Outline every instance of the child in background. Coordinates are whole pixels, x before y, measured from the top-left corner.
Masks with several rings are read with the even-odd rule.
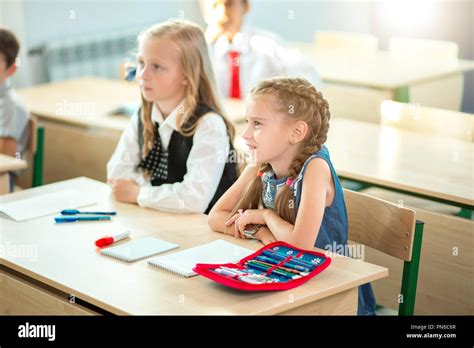
[[[142,104],[139,112],[132,116],[130,124],[124,132],[112,157],[107,165],[107,176],[116,200],[165,211],[195,213],[207,213],[223,193],[233,184],[237,177],[237,164],[231,162],[234,127],[223,115],[214,91],[214,82],[203,31],[198,26],[184,21],[171,21],[151,27],[139,36],[137,76],[142,94]]]
[[[207,24],[206,35],[210,49],[211,58],[217,78],[217,86],[222,97],[244,98],[252,86],[256,85],[260,80],[276,76],[300,76],[305,78],[320,89],[321,82],[317,72],[313,65],[299,52],[286,46],[286,44],[275,35],[266,31],[250,27],[244,20],[246,15],[249,11],[250,5],[248,0],[201,0],[200,5],[202,14]]]
[[[17,158],[21,157],[26,149],[29,141],[29,129],[28,125],[29,119],[29,114],[12,86],[10,79],[15,73],[17,69],[16,61],[20,46],[19,42],[14,33],[5,28],[0,28],[0,153]],[[13,182],[14,173],[11,173],[10,190],[13,190]]]
[[[237,181],[219,200],[209,214],[209,223],[212,229],[241,238],[253,238],[261,240],[264,244],[280,240],[304,249],[311,249],[315,246],[324,250],[332,249],[332,245],[343,246],[347,245],[348,235],[348,223],[343,191],[337,175],[331,162],[328,149],[324,144],[327,138],[330,116],[328,103],[318,91],[306,79],[282,77],[261,81],[251,92],[247,102],[247,114],[248,126],[242,136],[245,140],[256,163],[249,163]],[[375,300],[370,283],[359,287],[359,314],[375,314]]]

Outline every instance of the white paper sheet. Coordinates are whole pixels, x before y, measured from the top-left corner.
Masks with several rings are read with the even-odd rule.
[[[83,192],[72,189],[66,189],[61,191],[41,195],[29,198],[16,200],[8,203],[0,204],[0,212],[6,215],[16,221],[21,221],[57,213],[65,209],[74,209],[98,203],[95,200],[89,197]]]

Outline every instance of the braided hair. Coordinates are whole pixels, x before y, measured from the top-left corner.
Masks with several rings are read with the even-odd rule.
[[[271,105],[276,112],[292,121],[305,121],[308,126],[308,132],[300,144],[297,154],[293,159],[287,174],[288,179],[295,180],[308,157],[320,150],[327,139],[330,115],[328,102],[316,88],[304,78],[284,77],[276,77],[261,81],[251,90],[249,98],[266,97],[273,97]],[[257,176],[247,185],[241,198],[232,211],[231,217],[240,209],[257,209],[260,203],[263,186],[261,177]],[[296,212],[294,199],[289,185],[285,185],[278,192],[275,204],[276,211],[281,218],[293,225],[296,220]],[[259,171],[263,173],[272,169],[268,163],[259,163]]]

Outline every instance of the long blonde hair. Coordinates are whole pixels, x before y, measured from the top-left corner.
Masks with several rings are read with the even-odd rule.
[[[307,158],[322,148],[327,138],[330,115],[328,102],[323,97],[321,92],[317,91],[315,87],[304,78],[276,77],[261,81],[251,90],[249,98],[271,97],[270,104],[273,110],[284,117],[290,122],[303,121],[308,124],[308,132],[300,144],[297,154],[293,159],[287,174],[288,178],[294,180],[300,172]],[[256,176],[247,186],[232,212],[231,217],[240,209],[257,209],[260,204],[263,186],[261,177]],[[289,185],[285,185],[278,192],[276,199],[275,208],[278,215],[289,223],[294,224],[296,219],[296,209],[294,199]],[[259,171],[263,173],[272,169],[270,163],[258,163]]]
[[[190,22],[181,20],[174,20],[161,23],[153,26],[141,33],[138,37],[139,43],[148,38],[156,39],[166,37],[173,41],[178,49],[180,58],[181,67],[188,82],[185,88],[185,95],[183,109],[179,114],[177,120],[178,131],[185,136],[192,136],[196,130],[198,124],[200,120],[193,117],[193,113],[198,105],[203,105],[209,107],[222,116],[227,128],[231,142],[233,142],[235,131],[233,124],[225,117],[221,106],[216,96],[215,89],[215,82],[204,34],[200,27]],[[145,158],[153,146],[155,138],[155,128],[151,119],[152,102],[146,101],[142,95],[141,119],[143,126],[143,140],[142,154]]]

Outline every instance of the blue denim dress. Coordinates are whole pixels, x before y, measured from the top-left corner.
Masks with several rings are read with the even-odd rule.
[[[328,164],[332,173],[335,189],[335,195],[332,204],[325,208],[324,215],[316,241],[315,247],[334,252],[342,253],[347,256],[350,256],[347,248],[348,232],[348,223],[347,212],[342,187],[331,161],[327,147],[323,145],[321,149],[309,157],[305,162],[301,171],[297,177],[292,183],[291,188],[295,196],[295,208],[298,209],[301,200],[303,177],[309,163],[313,158],[323,158]],[[275,200],[277,191],[285,184],[287,178],[277,179],[273,171],[267,171],[262,177],[263,188],[262,193],[262,200],[264,208],[275,209]],[[358,315],[375,315],[375,297],[370,282],[359,287],[358,296]]]

